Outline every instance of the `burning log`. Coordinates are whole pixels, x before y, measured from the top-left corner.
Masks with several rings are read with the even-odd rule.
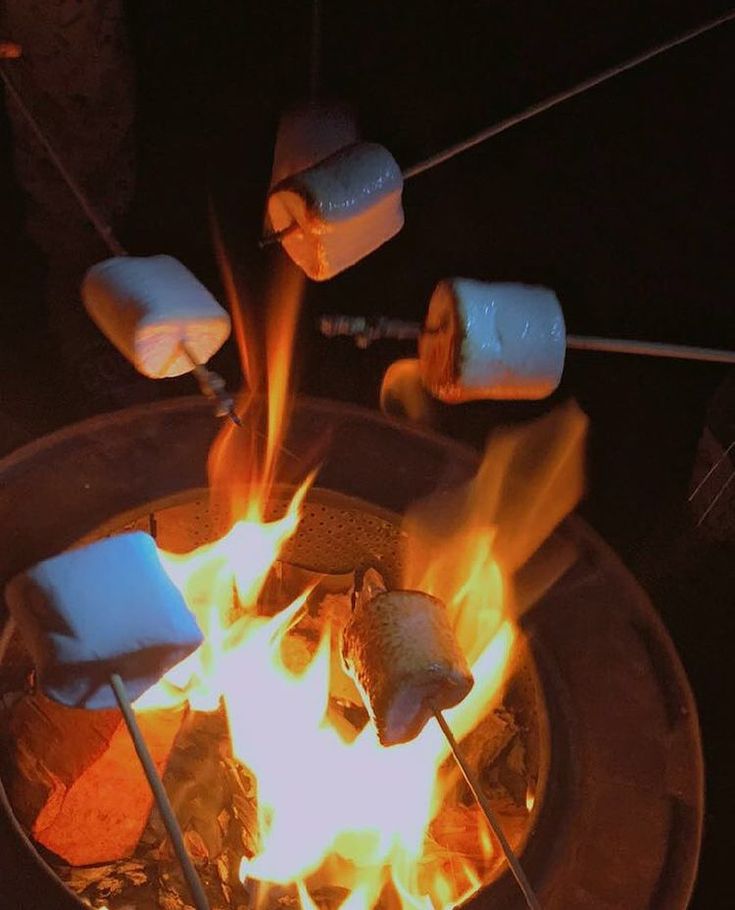
[[[62,706],[38,693],[22,698],[14,708],[9,723],[9,794],[17,817],[35,841],[75,866],[118,860],[132,855],[145,828],[153,803],[152,795],[119,710],[90,711]],[[141,711],[138,719],[160,773],[164,771],[184,714],[183,710]]]

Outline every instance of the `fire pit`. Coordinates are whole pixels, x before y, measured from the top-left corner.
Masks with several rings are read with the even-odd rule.
[[[526,811],[518,814],[517,845],[544,907],[685,908],[695,875],[701,832],[703,788],[698,725],[691,693],[673,647],[645,596],[605,544],[577,518],[570,518],[556,533],[556,539],[572,543],[580,553],[576,563],[522,621],[526,644],[517,644],[514,668],[503,696],[516,713],[517,740],[525,755]],[[26,447],[0,465],[0,521],[7,534],[0,560],[0,584],[31,564],[86,540],[130,526],[155,530],[164,549],[184,551],[220,536],[223,520],[205,494],[205,462],[216,429],[206,402],[184,399],[94,419]],[[303,524],[283,555],[289,565],[336,573],[366,562],[379,562],[387,573],[397,573],[401,557],[400,518],[413,503],[438,489],[450,489],[470,478],[478,466],[475,454],[451,442],[350,407],[303,400],[296,407],[284,444],[285,464],[298,477],[299,453],[324,453],[316,487],[307,496]],[[3,792],[3,876],[19,910],[43,906],[78,907],[79,902],[23,833]],[[523,906],[513,882],[495,866],[482,879],[488,884],[473,900],[495,908]],[[11,647],[1,673],[7,689],[24,673],[23,655]],[[284,510],[276,489],[269,506],[276,515]],[[507,752],[487,771],[501,773]]]

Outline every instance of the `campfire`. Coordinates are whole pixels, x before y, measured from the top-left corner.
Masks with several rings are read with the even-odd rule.
[[[584,417],[572,406],[491,442],[480,470],[469,484],[413,504],[403,516],[377,514],[365,503],[321,491],[307,467],[297,483],[281,483],[278,456],[292,403],[288,371],[300,289],[280,281],[275,301],[281,309],[265,345],[266,438],[256,432],[262,421],[259,399],[247,398],[239,408],[243,427],[226,424],[210,453],[210,488],[200,500],[157,510],[153,527],[148,516],[116,528],[155,530],[162,565],[198,621],[206,641],[136,702],[137,713],[185,834],[185,839],[214,907],[297,906],[370,910],[376,906],[448,908],[464,901],[495,878],[503,866],[502,852],[464,783],[438,726],[430,722],[414,740],[388,749],[380,743],[361,696],[343,661],[341,643],[365,562],[391,586],[435,595],[447,606],[449,622],[475,677],[472,691],[445,716],[489,798],[515,851],[522,852],[542,800],[548,747],[543,702],[529,651],[518,633],[517,618],[569,563],[569,552],[551,550],[535,561],[532,586],[518,589],[515,577],[577,501],[581,491]],[[19,700],[10,717],[13,747],[8,774],[15,811],[71,889],[94,907],[186,907],[189,898],[117,712],[63,708],[32,692]],[[252,383],[255,357],[243,357]],[[48,730],[66,732],[52,746]],[[248,338],[243,325],[235,325],[241,340]]]

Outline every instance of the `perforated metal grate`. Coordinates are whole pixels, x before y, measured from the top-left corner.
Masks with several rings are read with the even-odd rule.
[[[346,574],[363,565],[370,564],[380,568],[385,577],[396,581],[400,578],[402,543],[405,538],[400,526],[400,517],[379,510],[364,502],[329,491],[315,489],[310,492],[303,506],[302,517],[297,533],[284,547],[282,557],[286,562],[315,571],[333,574]],[[147,510],[136,516],[124,516],[107,524],[90,535],[85,541],[126,530],[141,530],[153,532],[161,548],[173,552],[184,553],[218,539],[228,530],[229,512],[206,492],[194,491],[188,500],[155,504],[152,511]],[[267,521],[283,516],[290,498],[283,494],[272,497],[266,512]]]

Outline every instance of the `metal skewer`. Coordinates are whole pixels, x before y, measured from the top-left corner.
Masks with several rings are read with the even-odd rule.
[[[643,64],[712,30],[735,20],[735,9],[721,15],[657,45],[569,88],[533,104],[524,110],[504,119],[408,168],[403,169],[403,180],[407,181],[438,166],[472,148],[504,132]],[[263,237],[260,242],[261,247],[280,242],[285,233],[279,232]]]
[[[8,92],[64,182],[71,192],[97,233],[114,256],[127,257],[128,253],[116,237],[112,228],[101,216],[87,195],[74,178],[57,152],[48,136],[26,104],[0,59],[0,77],[4,83]],[[217,374],[208,370],[194,359],[182,344],[184,350],[193,367],[193,372],[203,394],[217,403],[217,416],[228,416],[237,427],[242,425],[235,411],[233,399],[227,391],[224,380]]]
[[[123,682],[119,674],[112,674],[109,680],[135,748],[137,754],[172,844],[197,910],[210,910],[210,906],[199,877],[186,848],[183,835],[157,769],[138,724]]]
[[[721,15],[657,45],[619,64],[613,66],[571,87],[534,104],[522,111],[499,122],[403,171],[404,180],[409,180],[506,131],[543,113],[560,104],[580,95],[613,78],[631,70],[658,56],[735,19],[735,10],[731,10]]]
[[[474,797],[481,809],[490,827],[498,841],[512,873],[523,895],[530,910],[541,910],[541,906],[519,860],[508,841],[490,804],[483,792],[479,781],[468,765],[460,748],[454,736],[441,711],[433,706],[433,714],[452,751],[454,757]]]
[[[614,339],[592,336],[566,335],[566,345],[568,349],[698,361],[735,364],[735,351],[630,339]],[[373,319],[361,316],[325,315],[320,318],[320,330],[323,335],[331,338],[340,336],[353,337],[358,347],[364,348],[377,340],[412,340],[420,338],[426,331],[420,324],[380,317]]]
[[[199,363],[185,343],[179,345],[192,366],[192,372],[198,383],[202,394],[216,402],[217,406],[216,412],[218,417],[226,416],[238,427],[242,427],[242,422],[236,412],[233,398],[228,392],[224,379],[218,374]]]

